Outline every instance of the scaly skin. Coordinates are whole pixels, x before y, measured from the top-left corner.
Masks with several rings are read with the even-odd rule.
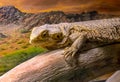
[[[111,18],[113,19],[109,19],[95,20],[82,22],[68,23],[64,23],[48,25],[48,24],[38,27],[34,28],[32,31],[30,38],[30,43],[34,43],[42,47],[53,50],[54,49],[65,48],[64,56],[66,61],[71,65],[75,63],[75,55],[78,50],[82,50],[81,49],[84,43],[88,42],[91,43],[97,42],[98,43],[108,44],[113,43],[120,42],[120,18]],[[97,47],[99,47],[98,45]]]

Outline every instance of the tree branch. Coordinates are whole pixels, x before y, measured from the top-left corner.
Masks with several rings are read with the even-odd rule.
[[[39,55],[17,66],[2,76],[0,78],[0,82],[75,82],[87,82],[92,79],[107,73],[118,70],[120,67],[120,44],[113,44],[115,45],[110,45],[93,49],[86,51],[82,53],[80,53],[79,60],[79,65],[77,68],[73,68],[67,65],[67,64],[64,59],[62,54],[63,54],[64,51],[62,50],[57,50]]]

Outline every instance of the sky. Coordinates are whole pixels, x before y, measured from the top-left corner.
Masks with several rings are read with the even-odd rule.
[[[12,5],[16,7],[22,11],[25,12],[35,13],[40,12],[56,11],[62,11],[70,13],[76,13],[85,12],[89,11],[96,10],[102,13],[118,14],[120,14],[120,0],[0,0],[0,6]]]

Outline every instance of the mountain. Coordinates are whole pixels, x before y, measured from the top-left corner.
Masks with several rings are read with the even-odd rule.
[[[5,7],[1,7],[0,10],[0,24],[8,24],[12,23],[17,24],[17,23],[24,15],[24,13],[23,13],[13,6],[3,6]]]
[[[55,23],[55,24],[63,22],[74,22],[83,21],[92,20],[99,19],[108,18],[117,17],[114,15],[110,15],[100,14],[96,11],[84,12],[77,14],[67,14],[61,11],[55,11],[40,13],[35,13],[37,14],[31,13],[24,13],[19,10],[13,6],[3,6],[5,7],[1,7],[0,10],[0,25],[6,25],[11,24],[22,25],[22,27],[24,27],[28,29],[32,28],[36,26],[42,25],[48,23],[46,24],[51,24]]]

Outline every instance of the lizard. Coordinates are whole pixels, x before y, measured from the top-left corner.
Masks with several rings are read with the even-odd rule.
[[[83,45],[87,43],[98,43],[96,44],[98,45],[94,47],[99,47],[100,45],[97,44],[105,44],[119,43],[120,41],[120,19],[119,17],[117,18],[104,19],[98,20],[93,20],[80,22],[68,23],[51,24],[47,24],[37,27],[33,28],[33,29],[30,36],[30,43],[36,44],[40,46],[48,49],[51,50],[57,49],[64,48],[64,56],[67,63],[72,64],[70,65],[75,64],[72,62],[75,62],[75,56],[78,51],[81,50]]]

